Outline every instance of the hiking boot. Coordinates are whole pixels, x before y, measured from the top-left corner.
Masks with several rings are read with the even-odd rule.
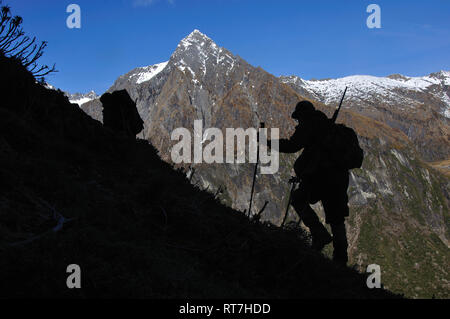
[[[320,252],[326,245],[332,242],[332,238],[330,234],[328,232],[325,227],[321,227],[313,230],[311,228],[312,244],[312,248],[315,250]]]
[[[347,252],[348,244],[346,234],[345,223],[341,223],[339,224],[333,224],[331,225],[333,236],[333,245],[334,249],[333,254],[333,261],[343,265],[346,265],[348,261],[348,256]]]
[[[338,264],[345,266],[347,265],[348,259],[347,251],[345,250],[336,250],[336,247],[333,252],[333,261],[337,263]]]

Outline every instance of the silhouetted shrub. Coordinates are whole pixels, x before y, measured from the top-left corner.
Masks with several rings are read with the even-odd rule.
[[[47,42],[43,41],[39,45],[36,41],[36,37],[31,38],[26,35],[21,26],[23,21],[22,17],[12,15],[10,7],[5,5],[1,6],[3,2],[0,0],[0,55],[2,55],[16,59],[32,73],[34,77],[42,81],[45,76],[56,71],[55,66],[50,67],[46,65],[39,65],[37,62],[44,52]]]

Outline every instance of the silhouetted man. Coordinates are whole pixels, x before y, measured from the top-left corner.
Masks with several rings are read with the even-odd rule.
[[[126,90],[121,90],[110,93],[106,93],[101,96],[100,100],[103,106],[103,125],[113,130],[113,131],[121,133],[134,138],[143,128],[143,122],[137,110],[135,102],[130,97]]]
[[[279,139],[279,151],[283,153],[295,153],[303,149],[302,153],[293,166],[300,183],[300,187],[291,194],[291,202],[302,221],[309,228],[312,238],[312,247],[320,252],[332,240],[334,248],[333,260],[346,265],[348,260],[346,231],[344,221],[349,214],[347,190],[349,182],[349,174],[347,169],[340,168],[332,163],[323,148],[323,143],[333,124],[324,113],[314,108],[313,104],[308,101],[303,101],[298,103],[291,117],[300,122],[290,139]],[[327,223],[331,225],[333,236],[332,238],[310,205],[318,202],[321,201],[324,208]]]

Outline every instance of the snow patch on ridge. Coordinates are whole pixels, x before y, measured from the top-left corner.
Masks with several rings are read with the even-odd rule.
[[[70,103],[77,104],[80,106],[85,103],[86,103],[90,101],[94,99],[93,98],[85,97],[83,98],[73,100],[69,100]]]
[[[444,92],[442,95],[441,99],[444,103],[445,105],[441,112],[446,118],[450,118],[450,99],[447,93]]]
[[[402,165],[407,166],[409,167],[408,163],[404,156],[395,149],[391,149],[391,152],[397,159]]]
[[[139,68],[139,72],[135,74],[131,77],[134,81],[135,79],[136,84],[140,84],[142,83],[150,80],[162,71],[163,71],[166,66],[167,66],[168,62],[164,62],[157,64],[153,65]]]

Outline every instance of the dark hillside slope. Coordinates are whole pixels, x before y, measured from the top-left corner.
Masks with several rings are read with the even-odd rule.
[[[61,92],[47,89],[36,83],[31,75],[13,61],[0,57],[0,85],[3,89],[0,107],[0,297],[262,297],[291,298],[385,298],[396,297],[386,291],[366,289],[366,277],[349,268],[341,268],[308,248],[305,238],[299,230],[284,230],[247,219],[244,215],[221,204],[211,194],[193,187],[183,174],[161,160],[153,147],[144,141],[136,141],[116,136],[68,101]],[[69,290],[66,286],[66,267],[70,264],[79,264],[82,272],[82,289]]]

